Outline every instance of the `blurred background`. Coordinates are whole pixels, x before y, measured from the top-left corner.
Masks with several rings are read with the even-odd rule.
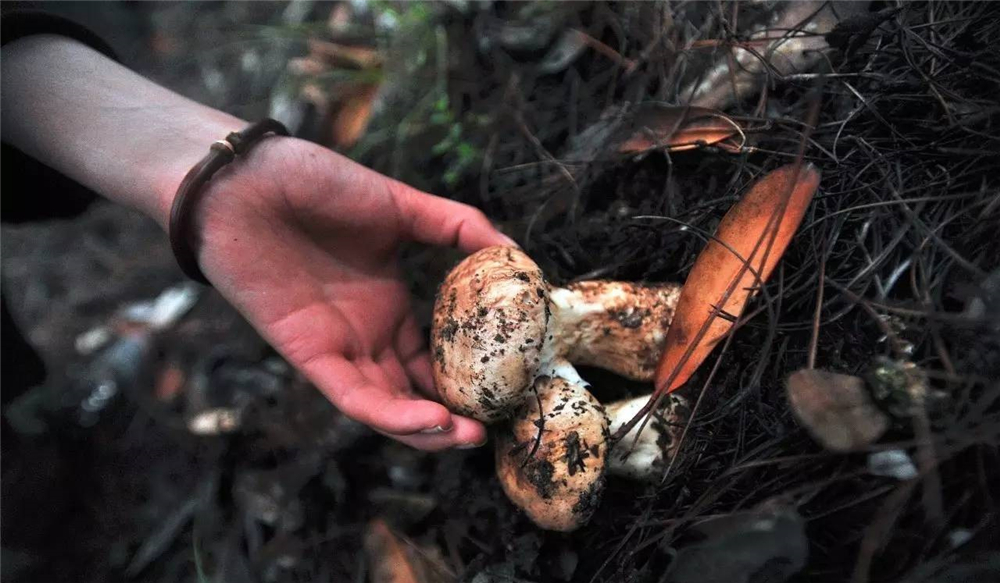
[[[111,43],[122,63],[183,95],[250,120],[274,116],[296,133],[427,191],[476,205],[522,245],[556,284],[595,278],[680,282],[724,213],[757,175],[804,155],[824,172],[820,192],[780,271],[722,359],[673,472],[661,483],[641,486],[613,480],[591,525],[568,536],[538,531],[508,502],[496,481],[491,448],[426,455],[393,443],[341,416],[211,290],[185,282],[156,223],[129,210],[98,201],[77,218],[3,226],[2,285],[12,316],[45,362],[45,380],[22,395],[3,395],[12,434],[4,436],[1,578],[5,581],[378,581],[379,566],[404,564],[413,581],[639,581],[707,583],[714,581],[996,581],[1000,343],[994,321],[1000,306],[995,95],[1000,76],[998,10],[988,3],[804,2],[419,2],[288,2],[42,2],[41,7],[83,23]],[[815,317],[822,321],[818,365],[862,378],[888,428],[883,440],[846,455],[823,448],[789,408],[785,379],[805,364]],[[652,147],[625,155],[612,144],[620,120],[645,101],[716,108],[746,131],[740,144],[705,144],[678,153]],[[415,246],[402,252],[417,314],[427,324],[437,285],[459,256]],[[648,392],[648,387],[585,369],[607,399]],[[936,458],[919,461],[914,402],[925,403]],[[872,453],[898,451],[919,476],[871,467]],[[912,397],[913,370],[922,371],[921,398]]]

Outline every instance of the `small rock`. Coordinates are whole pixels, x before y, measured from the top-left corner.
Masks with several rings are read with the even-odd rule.
[[[794,414],[815,440],[829,450],[840,452],[854,451],[866,447],[880,438],[889,426],[889,418],[874,404],[865,388],[863,380],[858,377],[814,369],[803,369],[792,374],[788,379],[787,394]]]
[[[127,321],[148,326],[151,330],[163,330],[173,324],[189,311],[197,301],[200,295],[199,287],[192,283],[185,283],[165,290],[154,300],[146,301],[128,305],[121,310],[121,316]]]
[[[894,449],[872,453],[868,457],[867,464],[869,472],[873,475],[887,477],[891,477],[903,481],[912,479],[918,476],[917,469],[906,452],[899,449]]]
[[[111,330],[106,326],[98,326],[87,331],[77,336],[74,345],[77,352],[82,355],[88,355],[105,346],[113,337]]]
[[[196,435],[208,436],[232,433],[240,427],[241,421],[241,415],[240,410],[220,407],[206,410],[198,413],[191,417],[187,423],[189,431]]]
[[[949,544],[952,548],[957,548],[969,541],[972,537],[972,533],[967,529],[959,528],[950,532],[947,536]]]

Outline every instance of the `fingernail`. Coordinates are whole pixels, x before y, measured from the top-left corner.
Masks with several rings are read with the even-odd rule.
[[[445,428],[445,427],[439,425],[426,429],[420,431],[421,434],[436,434],[445,433],[451,431],[452,427]]]
[[[469,449],[473,449],[481,447],[485,445],[488,440],[484,438],[481,442],[475,443],[469,443],[457,445],[455,449],[462,449],[464,450]]]

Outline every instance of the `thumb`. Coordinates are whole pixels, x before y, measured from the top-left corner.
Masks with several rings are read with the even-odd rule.
[[[396,181],[391,190],[400,213],[405,235],[414,240],[431,245],[456,247],[469,254],[483,248],[496,245],[517,246],[516,242],[495,228],[483,212],[469,205],[421,192]]]

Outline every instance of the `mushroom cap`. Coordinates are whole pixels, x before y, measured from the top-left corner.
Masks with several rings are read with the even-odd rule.
[[[446,405],[456,412],[487,422],[509,417],[524,400],[540,366],[540,351],[544,342],[550,314],[548,303],[548,286],[539,267],[525,253],[514,247],[497,246],[483,249],[467,257],[452,270],[439,289],[432,323],[431,346],[435,384]]]
[[[543,376],[538,379],[531,394],[516,416],[498,432],[496,443],[496,461],[497,473],[504,490],[512,502],[522,509],[537,526],[547,530],[571,531],[586,523],[598,505],[605,483],[605,466],[609,435],[607,418],[603,408],[584,386],[556,377]]]
[[[611,474],[643,481],[659,479],[676,453],[680,442],[680,436],[691,412],[687,400],[674,393],[665,395],[660,408],[652,412],[652,416],[639,434],[642,423],[638,424],[618,442],[610,452],[608,462],[608,470]],[[606,408],[611,433],[615,432],[639,412],[648,401],[651,394],[608,404]]]

